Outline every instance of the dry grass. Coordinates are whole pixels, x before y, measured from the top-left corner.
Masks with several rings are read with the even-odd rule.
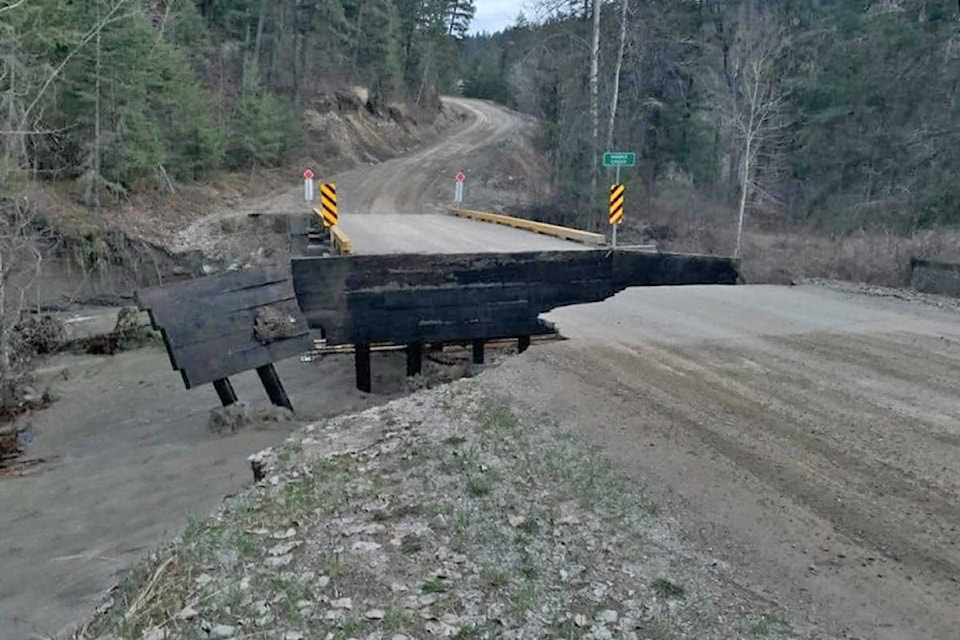
[[[769,283],[782,284],[808,279],[826,279],[895,287],[908,286],[910,257],[960,262],[960,230],[928,230],[905,236],[881,230],[864,230],[849,234],[827,235],[783,222],[783,215],[769,212],[750,213],[745,223],[742,253],[742,270],[745,281],[751,284]],[[732,255],[735,244],[736,214],[732,208],[702,198],[692,188],[668,187],[661,190],[661,194],[636,205],[643,212],[639,219],[628,220],[624,235],[625,241],[644,242],[655,241],[665,250],[713,254]]]

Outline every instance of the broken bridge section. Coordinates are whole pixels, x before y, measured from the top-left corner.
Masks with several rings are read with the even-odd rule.
[[[483,341],[506,338],[519,338],[522,351],[530,336],[553,332],[551,327],[537,317],[542,313],[563,306],[601,301],[628,287],[708,284],[733,285],[738,281],[737,261],[725,257],[604,250],[430,255],[419,254],[339,257],[294,257],[291,266],[296,297],[310,327],[322,330],[328,344],[355,344],[358,388],[370,391],[369,345],[376,342],[408,343],[408,354],[421,352],[423,343],[474,342],[475,361],[482,361]]]
[[[148,311],[154,328],[160,331],[174,370],[179,371],[187,389],[212,382],[223,405],[227,406],[238,401],[228,377],[249,370],[256,370],[271,401],[278,406],[292,408],[274,367],[274,362],[303,353],[312,346],[307,324],[297,304],[289,274],[278,271],[245,271],[194,279],[167,286],[137,291],[139,307]]]
[[[446,343],[473,344],[474,363],[483,363],[486,341],[516,338],[520,352],[529,347],[531,337],[555,332],[538,315],[558,307],[601,301],[628,287],[702,284],[731,285],[738,281],[737,261],[722,257],[602,249],[582,251],[548,251],[508,253],[301,256],[292,258],[292,274],[278,271],[248,271],[212,276],[138,292],[137,299],[163,337],[174,369],[180,372],[188,389],[212,382],[224,406],[237,401],[228,376],[256,369],[273,404],[292,407],[272,363],[307,352],[313,344],[310,331],[321,331],[328,345],[354,345],[358,387],[364,391],[371,391],[370,346],[380,343],[406,345],[408,375],[419,374],[425,345],[440,346]]]

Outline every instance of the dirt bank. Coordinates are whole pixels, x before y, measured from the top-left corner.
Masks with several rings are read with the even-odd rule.
[[[480,379],[432,390],[357,414],[312,425],[290,438],[282,447],[261,456],[263,480],[227,504],[214,518],[191,527],[176,544],[147,561],[114,594],[113,608],[93,622],[84,637],[202,637],[205,629],[214,637],[315,638],[678,638],[727,640],[736,637],[822,638],[792,624],[775,606],[730,579],[730,572],[712,556],[689,547],[646,493],[541,415],[515,412]]]

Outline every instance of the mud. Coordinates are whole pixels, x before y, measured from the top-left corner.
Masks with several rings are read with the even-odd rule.
[[[294,358],[277,364],[278,372],[297,413],[292,417],[271,407],[254,371],[230,378],[250,420],[231,421],[223,434],[210,432],[211,411],[220,405],[211,385],[187,392],[163,349],[145,348],[109,356],[58,355],[45,361],[37,373],[40,383],[51,385],[60,400],[21,425],[34,435],[21,460],[46,460],[22,476],[0,478],[0,638],[47,637],[86,617],[106,599],[107,591],[145,554],[180,534],[191,519],[204,518],[227,496],[247,486],[252,479],[248,455],[282,442],[288,433],[311,421],[372,407],[419,389],[475,373],[468,349],[448,349],[448,364],[424,362],[424,375],[407,380],[404,352],[375,353],[372,359],[374,394],[356,391],[352,355],[324,356],[306,364]],[[94,314],[80,315],[72,325],[113,326],[117,310],[101,310]],[[505,354],[491,349],[492,363]]]

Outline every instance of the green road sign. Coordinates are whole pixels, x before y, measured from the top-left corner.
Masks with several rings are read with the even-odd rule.
[[[634,167],[636,164],[636,154],[632,152],[608,152],[603,154],[603,165],[606,167]]]

